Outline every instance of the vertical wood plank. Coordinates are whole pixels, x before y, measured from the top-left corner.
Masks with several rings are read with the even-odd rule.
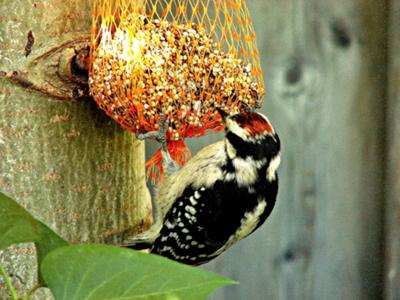
[[[293,0],[275,1],[255,0],[247,2],[253,15],[265,72],[267,93],[263,110],[270,118],[281,137],[283,157],[280,172],[280,188],[277,206],[264,227],[243,242],[239,243],[208,267],[242,282],[239,286],[228,288],[211,299],[377,299],[382,297],[382,246],[384,121],[383,117],[386,83],[386,44],[387,9],[385,1],[356,0],[348,1],[303,1]]]
[[[383,288],[382,279],[382,246],[383,189],[384,149],[384,113],[386,93],[387,51],[387,3],[383,1],[338,1],[329,5],[317,5],[321,14],[327,13],[326,25],[321,32],[330,33],[331,39],[323,44],[325,66],[327,74],[323,92],[325,101],[322,115],[326,120],[321,123],[318,156],[320,161],[316,185],[320,188],[314,247],[315,256],[311,268],[314,284],[312,296],[316,299],[378,299],[382,297]]]
[[[400,200],[400,55],[400,1],[391,0],[390,15],[389,48],[389,100],[387,110],[387,151],[388,157],[387,161],[386,194],[387,198],[386,211],[386,257],[385,280],[386,285],[385,290],[385,299],[400,299]]]

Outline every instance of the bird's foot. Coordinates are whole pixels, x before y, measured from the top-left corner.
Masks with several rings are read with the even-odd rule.
[[[162,146],[162,152],[163,162],[162,164],[165,171],[168,175],[175,173],[179,168],[178,164],[172,159],[169,153],[167,145],[167,134],[169,126],[169,116],[165,119],[165,115],[164,112],[161,112],[159,122],[159,131],[154,131],[148,132],[144,134],[137,134],[136,137],[140,140],[144,140],[149,138],[153,138],[159,142]]]

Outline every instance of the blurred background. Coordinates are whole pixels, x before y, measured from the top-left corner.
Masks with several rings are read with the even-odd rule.
[[[282,162],[279,172],[280,186],[277,204],[271,216],[261,228],[252,235],[234,246],[205,268],[240,281],[240,285],[216,292],[210,299],[242,300],[287,299],[383,299],[385,272],[384,253],[392,240],[384,230],[385,192],[386,151],[392,146],[392,137],[398,139],[398,135],[391,137],[385,113],[395,107],[388,107],[388,75],[398,57],[389,65],[389,52],[398,55],[400,27],[399,20],[400,1],[393,1],[390,11],[388,1],[294,1],[252,0],[247,2],[252,15],[262,60],[266,90],[262,112],[269,117],[282,142]],[[187,141],[193,154],[206,145],[221,139],[221,133]],[[394,285],[390,299],[400,299],[399,288]],[[389,28],[389,14],[392,14],[392,41],[388,42]],[[147,146],[147,157],[151,157],[157,146],[152,144]],[[393,81],[399,83],[399,63]]]

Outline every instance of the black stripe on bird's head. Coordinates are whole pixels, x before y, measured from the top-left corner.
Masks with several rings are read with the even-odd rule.
[[[256,159],[260,159],[274,155],[280,151],[280,141],[271,124],[266,116],[257,112],[244,112],[231,115],[220,109],[218,111],[225,124],[226,139],[227,151],[230,158],[237,156],[243,157],[250,156]]]
[[[217,107],[217,110],[225,124],[225,132],[231,132],[241,138],[245,141],[251,141],[255,142],[258,140],[262,139],[266,136],[273,136],[275,132],[271,124],[266,116],[260,113],[256,112],[244,112],[236,114],[230,115],[223,110]]]

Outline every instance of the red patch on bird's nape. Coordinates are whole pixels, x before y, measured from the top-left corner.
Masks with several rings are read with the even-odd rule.
[[[248,132],[250,136],[253,136],[267,134],[274,134],[274,131],[272,126],[266,117],[258,113],[248,113],[246,114],[240,114],[236,116],[235,117],[235,121],[243,128]]]

